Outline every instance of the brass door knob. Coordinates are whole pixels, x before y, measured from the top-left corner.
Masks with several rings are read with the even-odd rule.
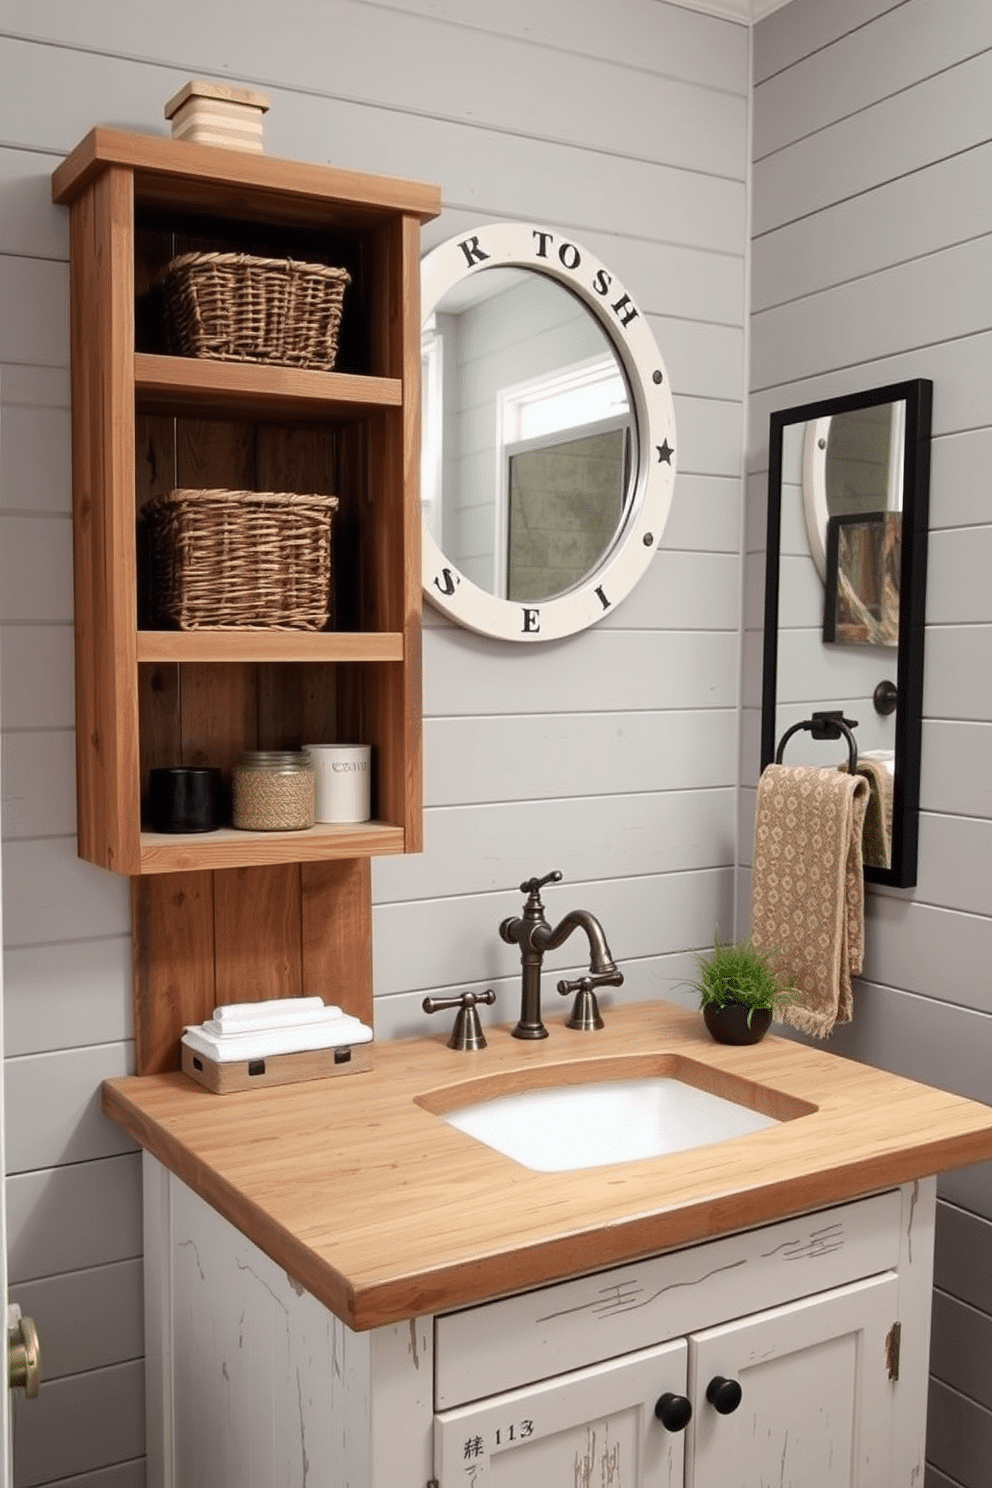
[[[32,1399],[38,1397],[41,1381],[41,1356],[39,1336],[35,1322],[29,1317],[20,1316],[19,1308],[12,1308],[11,1313],[15,1315],[9,1320],[8,1339],[8,1375],[10,1388],[23,1388],[27,1398]]]

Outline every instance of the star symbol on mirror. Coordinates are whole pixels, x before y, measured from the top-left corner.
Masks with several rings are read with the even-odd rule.
[[[675,450],[669,445],[666,437],[661,446],[657,446],[658,458],[660,463],[666,463],[670,465]]]

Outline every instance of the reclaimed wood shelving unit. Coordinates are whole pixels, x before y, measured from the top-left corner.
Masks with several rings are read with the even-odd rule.
[[[76,660],[78,842],[80,857],[132,878],[138,1071],[177,1066],[180,1026],[208,1015],[215,1003],[314,991],[371,1018],[370,856],[422,847],[419,509],[419,231],[441,208],[436,187],[98,127],[54,172],[53,198],[69,206]],[[332,493],[340,498],[333,539],[335,627],[319,633],[223,630],[184,632],[148,629],[137,521],[145,501],[183,486]],[[256,252],[340,264],[350,272],[337,367],[331,372],[189,359],[166,354],[156,283],[170,258],[190,249]],[[142,828],[142,798],[153,766],[215,764],[228,773],[241,751],[336,739],[369,742],[374,749],[374,820],[289,833],[154,834]]]

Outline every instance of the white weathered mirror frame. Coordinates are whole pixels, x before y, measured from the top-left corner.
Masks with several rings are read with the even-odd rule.
[[[436,247],[422,261],[422,317],[427,323],[446,292],[467,277],[496,266],[520,267],[544,274],[573,292],[596,316],[622,365],[630,391],[636,431],[636,465],[620,528],[597,567],[566,592],[540,602],[523,603],[495,596],[469,580],[442,551],[423,523],[422,578],[424,593],[431,603],[455,622],[481,634],[512,641],[533,642],[562,638],[595,624],[627,596],[646,571],[660,539],[670,509],[676,469],[674,408],[667,371],[647,320],[615,275],[581,244],[550,229],[527,223],[498,223],[475,228]]]

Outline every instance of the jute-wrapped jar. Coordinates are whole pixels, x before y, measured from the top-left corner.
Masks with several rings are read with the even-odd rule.
[[[313,827],[315,820],[315,776],[312,758],[306,751],[247,751],[240,758],[233,772],[232,823],[235,828],[258,831],[301,830]]]

